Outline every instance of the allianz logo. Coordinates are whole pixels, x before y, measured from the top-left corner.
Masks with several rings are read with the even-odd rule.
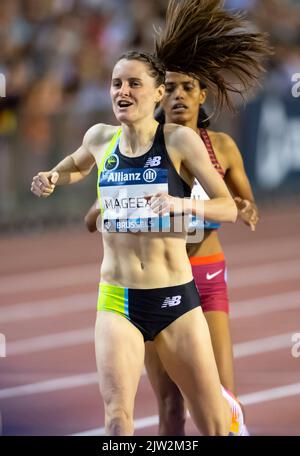
[[[121,172],[121,171],[113,173],[110,173],[107,178],[107,182],[120,182],[137,181],[141,181],[142,179],[147,182],[150,183],[155,181],[157,177],[157,173],[156,171],[151,169],[146,169],[143,173],[139,172]]]

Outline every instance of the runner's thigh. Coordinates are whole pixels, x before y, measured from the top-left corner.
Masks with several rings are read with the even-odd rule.
[[[95,342],[97,365],[98,369],[100,390],[104,400],[106,403],[115,402],[119,402],[123,404],[132,404],[134,399],[144,363],[144,341],[141,332],[124,317],[112,312],[99,311],[97,317],[95,331]]]
[[[164,365],[170,376],[176,383],[187,401],[189,409],[202,410],[203,413],[217,413],[223,402],[221,391],[219,378],[207,324],[201,308],[197,307],[182,316],[176,320],[156,337],[155,342],[159,355]]]

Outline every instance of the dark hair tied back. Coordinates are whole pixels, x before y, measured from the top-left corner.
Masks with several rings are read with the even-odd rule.
[[[123,59],[130,60],[135,60],[140,61],[146,64],[148,68],[149,73],[155,80],[156,87],[158,87],[165,82],[166,70],[165,65],[155,55],[148,53],[136,51],[129,51],[120,56],[119,60]]]

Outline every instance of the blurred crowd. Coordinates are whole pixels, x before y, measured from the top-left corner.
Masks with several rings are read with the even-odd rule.
[[[6,189],[6,201],[14,194],[16,183],[7,181],[9,177],[8,167],[17,167],[20,162],[20,144],[24,169],[28,167],[24,181],[32,175],[31,157],[49,156],[52,150],[57,150],[57,138],[74,137],[73,132],[78,132],[78,138],[88,126],[96,122],[99,117],[91,118],[90,113],[106,112],[106,116],[110,115],[109,83],[113,64],[123,51],[130,49],[153,50],[154,28],[162,25],[168,0],[1,0],[0,13],[0,38],[1,44],[0,73],[6,77],[6,94],[0,98],[0,190]],[[300,72],[300,0],[225,0],[225,8],[245,10],[257,29],[268,32],[276,51],[269,64],[265,87],[275,92],[286,93],[290,90],[292,74]],[[73,119],[77,116],[80,127],[78,131],[76,122],[69,131],[67,119]],[[72,151],[73,144],[59,144],[65,153]],[[42,161],[35,167],[51,166]],[[9,163],[14,152],[14,164]],[[12,144],[17,136],[19,143]],[[108,121],[108,117],[103,117],[101,121]]]
[[[291,79],[294,73],[300,73],[300,0],[228,0],[227,5],[233,8],[237,8],[247,10],[249,18],[254,22],[259,30],[269,33],[272,44],[274,48],[274,55],[270,62],[270,66],[268,73],[268,83],[266,89],[274,92],[278,92],[283,95],[289,93],[292,84]]]
[[[75,112],[81,114],[95,110],[108,108],[110,102],[108,96],[109,80],[113,63],[120,53],[130,48],[142,48],[151,49],[153,42],[153,31],[151,24],[159,25],[164,13],[165,2],[161,0],[143,2],[137,0],[1,0],[0,21],[1,56],[0,72],[5,75],[7,83],[6,98],[1,100],[0,133],[7,133],[16,128],[15,112],[20,110],[26,114],[27,121],[24,127],[27,134],[32,135],[32,141],[38,141],[43,137],[47,128],[43,118],[58,112]],[[37,121],[40,128],[35,128]],[[34,119],[35,129],[32,127]]]
[[[125,49],[152,49],[154,31],[152,25],[159,27],[162,23],[167,0],[14,0],[2,0],[0,11],[0,29],[1,49],[0,72],[6,76],[6,97],[1,99],[0,118],[0,133],[10,133],[17,128],[16,113],[26,113],[26,121],[22,127],[34,142],[42,141],[47,135],[46,117],[58,112],[74,112],[82,114],[95,110],[109,108],[110,103],[108,93],[110,73],[115,60]],[[270,64],[269,78],[272,86],[281,91],[287,90],[291,76],[300,66],[300,0],[227,0],[225,4],[227,8],[245,9],[258,28],[270,33],[276,52]]]

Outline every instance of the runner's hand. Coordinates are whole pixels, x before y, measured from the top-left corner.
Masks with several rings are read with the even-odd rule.
[[[239,217],[243,220],[243,222],[251,228],[251,231],[255,231],[259,218],[257,206],[252,202],[246,199],[243,199],[239,197],[235,197],[234,200],[236,204],[238,209],[238,213]]]
[[[148,201],[153,212],[159,215],[171,214],[174,215],[183,214],[184,210],[184,204],[185,198],[173,197],[165,193],[158,193],[151,196],[147,196],[143,197]]]
[[[33,177],[33,180],[31,186],[31,190],[36,196],[45,198],[50,196],[53,192],[55,188],[57,182],[59,178],[59,173],[55,171],[51,171],[49,172],[42,172],[38,173],[38,175]]]

